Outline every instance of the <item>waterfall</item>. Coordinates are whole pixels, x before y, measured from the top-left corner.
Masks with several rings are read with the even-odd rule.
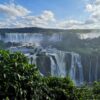
[[[50,56],[51,64],[51,75],[54,76],[58,76],[58,72],[57,65],[52,57],[53,56]]]
[[[98,76],[98,64],[99,66],[98,61],[98,55],[96,58],[96,64],[95,75],[95,79],[97,82]]]
[[[50,57],[51,63],[51,74],[52,76],[65,77],[66,75],[66,71],[67,73],[66,69],[66,65],[65,58],[66,53],[65,52],[54,49],[46,49],[48,50],[47,53]]]
[[[31,43],[36,42],[34,43],[39,42],[43,40],[43,35],[38,33],[39,34],[35,34],[34,32],[34,34],[30,33],[26,34],[28,33],[5,33],[4,35],[3,33],[4,36],[1,35],[3,34],[0,34],[0,40],[4,41],[5,42],[10,42],[14,43],[12,42],[19,43]]]
[[[75,59],[76,59],[76,63],[79,69],[79,81],[82,85],[83,81],[83,67],[81,62],[81,58],[79,54],[76,54]]]
[[[41,33],[36,34],[38,33],[3,33],[5,34],[0,34],[0,40],[4,41],[5,42],[10,42],[14,43],[12,42],[17,43],[27,43],[40,42],[46,38],[47,39],[49,40],[47,41],[57,42],[62,40],[62,35],[61,34],[57,34],[57,33],[50,35],[52,36],[46,35],[45,36]]]
[[[34,47],[32,54],[27,54],[25,55],[29,58],[29,62],[30,64],[34,64],[36,65],[40,68],[40,73],[42,74],[44,73],[42,73],[43,71],[47,71],[48,73],[48,75],[51,74],[51,76],[62,77],[67,77],[65,76],[70,75],[71,79],[75,81],[73,82],[77,83],[75,84],[78,85],[83,83],[83,67],[81,63],[81,58],[79,54],[72,52],[66,52],[54,49],[44,49],[41,47],[36,47],[35,49]],[[69,58],[67,58],[65,57],[69,55],[69,53],[71,57],[71,61],[69,62]],[[48,58],[50,62],[48,64]],[[67,64],[68,63],[70,63],[70,66]],[[50,66],[48,69],[48,65]],[[68,70],[67,68],[69,68],[69,72]],[[49,73],[47,70],[49,69]],[[78,76],[77,78],[77,74],[78,72]],[[46,74],[47,76],[47,73]],[[41,71],[42,70],[42,72]]]
[[[74,63],[75,59],[74,61],[75,57],[74,59],[74,53],[72,53],[71,66],[70,72],[70,76],[75,82],[75,63],[74,65],[75,61]]]
[[[79,54],[71,52],[66,52],[55,50],[54,51],[50,53],[49,51],[49,56],[51,54],[53,57],[50,57],[51,63],[51,74],[52,76],[65,77],[67,76],[67,72],[68,72],[67,69],[67,67],[70,67],[70,73],[68,75],[70,75],[71,79],[74,80],[75,83],[78,84],[82,84],[84,79],[83,76],[83,67],[81,63],[81,58]],[[70,53],[71,55],[71,64],[70,65],[72,66],[67,66],[67,63],[68,59],[64,59],[66,58],[64,57]],[[77,79],[76,73],[78,73],[79,78]],[[55,59],[57,61],[54,61],[53,56]],[[79,69],[79,73],[77,72]]]
[[[79,55],[80,54],[77,54],[72,52],[71,66],[70,73],[71,78],[73,79],[76,84],[82,84],[83,82],[83,68],[81,63],[81,59]],[[77,81],[76,76],[76,71],[77,73],[76,66],[78,68],[79,72],[79,79]]]
[[[28,54],[25,54],[26,57],[28,57],[30,65],[31,64],[35,64],[36,66],[36,58],[37,58],[36,54],[32,55]]]
[[[90,58],[90,62],[89,73],[89,83],[93,82],[92,81],[91,74],[92,76],[92,69],[91,60]]]
[[[61,41],[63,37],[62,38],[62,34],[54,33],[56,34],[51,34],[53,35],[49,37],[49,41],[56,42]]]
[[[19,51],[25,54],[29,59],[29,63],[32,64],[36,64],[42,74],[49,76],[49,75],[59,77],[65,77],[69,75],[73,81],[77,84],[81,84],[84,82],[90,83],[94,81],[99,81],[100,79],[100,65],[99,61],[100,59],[100,55],[98,52],[98,50],[94,49],[96,51],[92,53],[92,54],[88,52],[88,49],[85,54],[85,52],[80,52],[80,54],[74,52],[60,51],[62,50],[66,50],[66,48],[68,48],[70,41],[68,38],[72,38],[67,34],[63,34],[63,32],[62,32],[58,34],[58,31],[54,33],[54,32],[51,31],[50,34],[44,34],[47,32],[41,32],[40,30],[40,33],[34,33],[36,32],[30,33],[0,33],[0,41],[2,41],[1,44],[5,44],[4,45],[8,47],[6,49],[11,51],[14,52]],[[87,37],[88,36],[83,36],[83,39],[86,39]],[[86,43],[90,41],[90,40],[85,42],[87,47],[88,44]],[[82,34],[85,35],[89,35],[87,34]],[[63,43],[65,41],[64,46]],[[95,36],[90,37],[91,38]],[[91,48],[90,50],[92,50]],[[81,36],[80,37],[81,39]],[[69,49],[70,51],[70,48]],[[57,50],[58,49],[60,50]]]
[[[66,72],[65,58],[65,53],[61,51],[57,51],[57,53],[55,53],[55,56],[57,64],[58,72],[59,70],[58,75],[60,77],[65,77],[66,75],[67,70]]]
[[[35,53],[34,55],[32,55],[30,56],[31,64],[35,64],[36,66],[36,59],[37,57]]]

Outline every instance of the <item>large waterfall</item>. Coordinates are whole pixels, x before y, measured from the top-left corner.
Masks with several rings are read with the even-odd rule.
[[[59,76],[59,77],[65,77],[66,75],[65,53],[61,51],[58,52],[58,51],[54,52],[54,53],[51,53],[52,57],[51,57],[51,61],[53,62],[51,63],[51,75],[56,76],[57,73],[57,76]],[[53,58],[53,57],[55,57]],[[56,63],[54,64],[54,63]],[[54,65],[56,65],[54,66]],[[54,70],[54,69],[56,69]],[[55,58],[55,59],[54,59]],[[52,66],[53,65],[53,66]]]
[[[52,41],[54,42],[57,41],[61,41],[62,37],[62,35],[56,33],[51,35],[45,35],[41,33],[32,33],[34,34],[30,33],[3,33],[5,34],[0,34],[0,40],[4,41],[5,42],[10,42],[23,43],[28,43],[26,42],[31,43],[33,43],[40,42],[45,39],[49,39],[47,40]]]
[[[81,63],[81,58],[79,54],[73,53],[72,53],[71,66],[70,75],[74,81],[78,82],[76,83],[81,83],[82,85],[83,81],[83,67]],[[79,75],[79,79],[76,79],[76,74],[79,69],[78,77]],[[78,70],[76,70],[76,67],[78,67]]]
[[[27,33],[29,34],[25,33],[24,34],[20,33],[16,33],[12,34],[14,33],[8,33],[10,34],[4,33],[6,34],[0,34],[0,40],[4,41],[5,42],[10,42],[23,43],[27,43],[28,40],[28,43],[41,42],[39,41],[43,40],[43,38],[42,34],[37,33],[39,34],[37,34],[33,33],[35,34]]]
[[[78,84],[78,85],[83,83],[84,80],[83,75],[83,67],[81,63],[81,58],[79,54],[71,52],[67,52],[61,51],[55,49],[51,49],[47,50],[49,49],[42,50],[41,48],[41,50],[37,48],[37,51],[36,49],[33,55],[28,55],[28,57],[33,65],[35,63],[39,69],[40,71],[43,75],[47,75],[47,76],[49,75],[59,77],[63,77],[70,76],[73,81],[77,84]],[[68,56],[72,57],[71,58],[71,61],[69,61],[69,57]],[[49,59],[49,61],[46,60]]]

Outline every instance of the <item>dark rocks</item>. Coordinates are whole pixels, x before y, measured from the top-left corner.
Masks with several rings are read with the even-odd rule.
[[[38,56],[36,60],[37,64],[37,66],[42,74],[46,76],[50,76],[51,74],[51,62],[49,57],[45,55],[40,55],[42,56]]]

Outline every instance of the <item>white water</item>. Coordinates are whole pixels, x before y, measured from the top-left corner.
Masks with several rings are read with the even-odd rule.
[[[47,39],[49,41],[55,42],[63,40],[62,39],[62,35],[58,34],[54,33],[56,34],[49,35],[45,35],[40,33],[3,33],[5,34],[0,34],[0,40],[2,40],[4,42],[10,42],[14,43],[12,42],[17,43],[39,43],[44,40]]]
[[[50,51],[49,49],[49,52],[45,50],[42,50],[46,52],[46,57],[47,55],[50,59],[51,63],[51,71],[50,71],[52,76],[63,77],[67,77],[65,76],[70,75],[71,79],[74,80],[75,83],[78,84],[82,84],[84,79],[83,76],[83,67],[81,63],[81,56],[80,58],[79,54],[71,52],[65,52],[53,49]],[[71,64],[70,65],[72,66],[67,66],[67,60],[69,59],[65,59],[65,56],[70,53],[72,59],[71,60]],[[76,66],[79,71],[79,78],[77,78],[76,73],[77,73]],[[70,67],[70,73],[66,73],[69,71],[67,71],[67,67]],[[34,61],[36,59],[35,57]],[[42,59],[41,60],[42,62]]]
[[[90,63],[89,74],[89,83],[93,82],[92,81],[92,76],[91,78],[92,73],[92,69],[91,60],[90,58]]]
[[[55,57],[56,61],[57,64],[55,64],[56,66],[54,67],[58,67],[56,69],[56,73],[58,73],[58,77],[65,77],[66,75],[66,67],[64,59],[65,61],[65,53],[61,51],[55,51],[57,52],[52,55]],[[54,66],[51,66],[51,69],[54,69],[52,67]],[[52,70],[52,72],[53,72],[53,71]],[[52,73],[51,74],[52,76]],[[54,76],[55,76],[55,75],[54,74]]]
[[[97,60],[96,65],[95,74],[95,78],[96,82],[98,78],[98,66],[99,66],[98,62],[99,64],[98,57],[97,55],[96,62]]]
[[[77,83],[75,84],[82,84],[83,82],[83,68],[81,63],[81,59],[79,55],[80,54],[77,54],[72,52],[71,66],[70,73],[71,78]],[[78,67],[79,73],[79,79],[77,81],[76,76],[76,70],[77,72],[76,67]]]
[[[51,63],[51,75],[54,76],[58,76],[58,74],[57,71],[58,73],[57,69],[57,65],[52,57],[50,57]]]
[[[77,84],[75,85],[79,85],[82,84],[84,79],[83,76],[83,67],[81,63],[81,58],[79,54],[71,52],[67,52],[61,51],[54,49],[49,50],[47,51],[46,49],[38,48],[34,48],[33,53],[34,54],[29,55],[31,54],[26,54],[26,55],[29,59],[29,63],[32,64],[36,64],[39,62],[35,59],[37,59],[37,54],[41,54],[43,53],[50,58],[51,64],[51,72],[50,70],[51,76],[62,77],[67,77],[65,76],[70,75],[71,79]],[[71,66],[67,66],[67,63],[69,59],[70,58],[66,59],[65,59],[68,53],[69,55],[70,53],[71,59],[71,64],[70,64]],[[77,71],[76,68],[78,69],[79,73],[78,77],[79,76],[78,78],[76,75]],[[67,69],[68,67],[71,68],[68,70],[70,70],[68,74],[67,71],[68,73]],[[42,73],[41,72],[41,70],[40,70],[41,75],[42,74],[44,73]],[[41,61],[42,63],[42,58]],[[40,66],[41,68],[41,65]]]
[[[10,42],[21,43],[25,43],[29,42],[27,43],[39,42],[43,40],[43,38],[42,34],[37,33],[39,34],[37,34],[33,33],[35,34],[27,33],[13,33],[15,34],[11,33],[5,33],[3,37],[0,33],[0,40],[1,40],[5,42]]]
[[[74,80],[75,83],[78,84],[82,84],[84,79],[83,76],[83,67],[81,63],[81,58],[79,54],[71,52],[65,52],[53,49],[50,51],[49,49],[49,52],[45,50],[44,51],[43,49],[43,53],[45,51],[46,57],[47,55],[50,59],[51,63],[51,71],[50,71],[52,76],[63,77],[67,77],[65,76],[70,75],[71,79]],[[35,50],[34,54],[27,57],[31,60],[32,65],[33,64],[36,64],[36,60],[38,52],[40,55],[42,52],[42,51],[39,50],[41,49],[37,49],[37,51]],[[68,55],[66,54],[70,54],[71,58],[71,63],[70,65],[72,66],[67,66],[67,61],[69,60],[64,58]],[[79,75],[78,79],[76,75],[77,72],[77,68],[78,69],[79,73],[78,77]],[[69,71],[70,70],[68,74],[67,71],[68,73],[67,68],[68,67],[70,67]],[[42,58],[41,61],[42,63]]]

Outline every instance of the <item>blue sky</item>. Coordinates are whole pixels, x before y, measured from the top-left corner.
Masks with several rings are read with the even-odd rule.
[[[17,0],[17,3],[20,3],[24,6],[33,11],[33,14],[38,14],[45,10],[50,10],[54,12],[58,19],[59,18],[60,19],[61,17],[61,19],[72,16],[73,17],[77,18],[77,16],[83,15],[84,11],[84,5],[81,4],[84,3],[80,0],[29,0],[29,2],[26,1],[28,0]]]
[[[46,10],[50,10],[55,13],[55,14],[58,19],[62,19],[62,20],[66,18],[72,18],[85,20],[83,19],[87,17],[87,13],[86,15],[84,8],[85,8],[85,2],[86,4],[85,0],[14,0],[15,4],[19,4],[30,10],[31,10],[33,15],[39,15],[42,11]],[[1,5],[2,4],[5,3],[9,3],[10,1],[14,1],[12,0],[0,0]]]
[[[0,26],[2,27],[18,27],[19,24],[19,27],[24,27],[26,26],[22,26],[26,23],[28,23],[27,25],[26,27],[33,26],[37,26],[41,27],[42,23],[44,27],[57,27],[61,24],[62,28],[65,24],[71,24],[69,25],[64,26],[70,28],[73,24],[84,25],[83,27],[85,26],[84,24],[88,22],[90,23],[94,21],[95,19],[91,17],[94,12],[95,8],[94,6],[98,6],[94,3],[99,2],[100,4],[100,0],[0,0]],[[9,23],[5,26],[4,21],[5,19],[7,23],[8,22]],[[14,9],[15,11],[17,13],[14,13]],[[15,22],[14,26],[13,23],[13,22]],[[33,22],[31,23],[29,23],[29,22]],[[21,13],[22,10],[22,15]],[[27,22],[25,21],[27,20]],[[98,8],[99,10],[99,7]]]

